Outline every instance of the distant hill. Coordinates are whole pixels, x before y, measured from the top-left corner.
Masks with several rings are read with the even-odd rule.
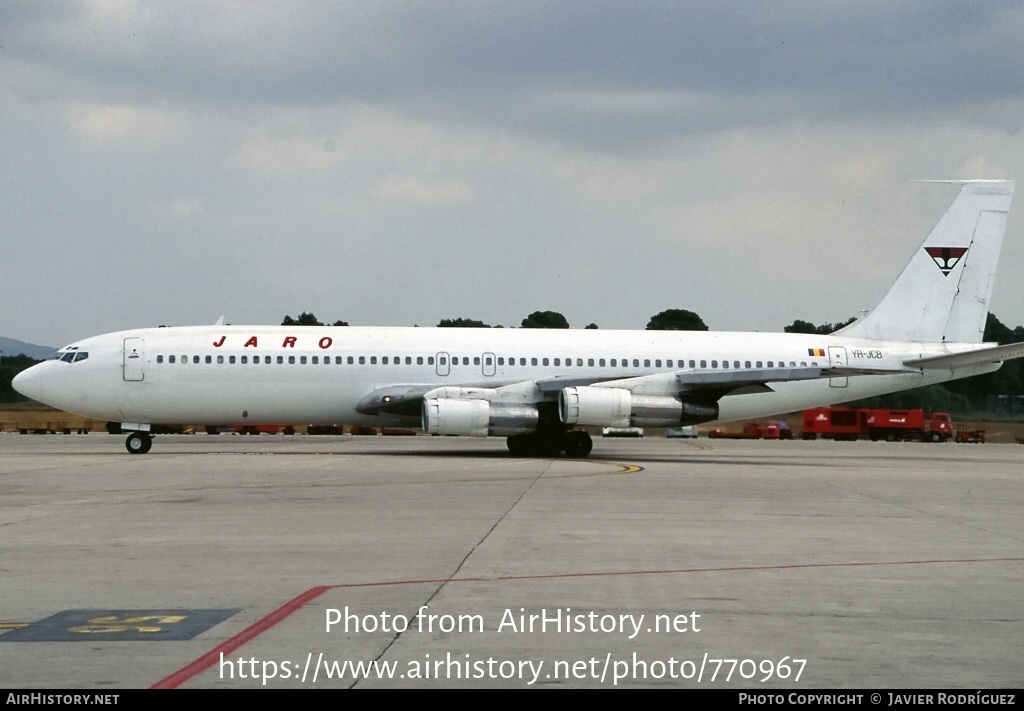
[[[28,343],[13,339],[0,336],[0,358],[23,354],[36,360],[44,360],[50,358],[58,349],[54,347],[37,345]]]

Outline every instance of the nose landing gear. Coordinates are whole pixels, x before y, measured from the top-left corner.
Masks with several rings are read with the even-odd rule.
[[[152,444],[152,436],[145,432],[132,432],[128,434],[125,444],[127,451],[132,454],[144,454],[150,451]]]

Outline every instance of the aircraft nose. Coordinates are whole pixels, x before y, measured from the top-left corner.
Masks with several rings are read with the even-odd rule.
[[[12,381],[12,385],[15,390],[24,396],[34,400],[41,401],[43,396],[42,374],[38,366],[33,366],[15,376]]]

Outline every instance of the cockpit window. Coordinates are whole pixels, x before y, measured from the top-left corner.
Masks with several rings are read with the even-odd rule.
[[[77,347],[71,347],[58,351],[50,360],[57,360],[69,363],[81,361],[88,358],[88,352],[82,351],[78,351]]]

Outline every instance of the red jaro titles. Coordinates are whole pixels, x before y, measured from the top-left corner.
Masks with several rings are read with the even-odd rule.
[[[280,348],[295,348],[298,340],[297,336],[285,336]],[[329,349],[333,344],[333,339],[328,336],[323,336],[317,342],[317,346],[323,350]],[[254,335],[246,340],[243,346],[247,348],[252,347],[254,348],[259,347],[258,336]],[[219,340],[213,342],[212,345],[217,348],[224,346],[227,340],[227,335],[222,335]]]

